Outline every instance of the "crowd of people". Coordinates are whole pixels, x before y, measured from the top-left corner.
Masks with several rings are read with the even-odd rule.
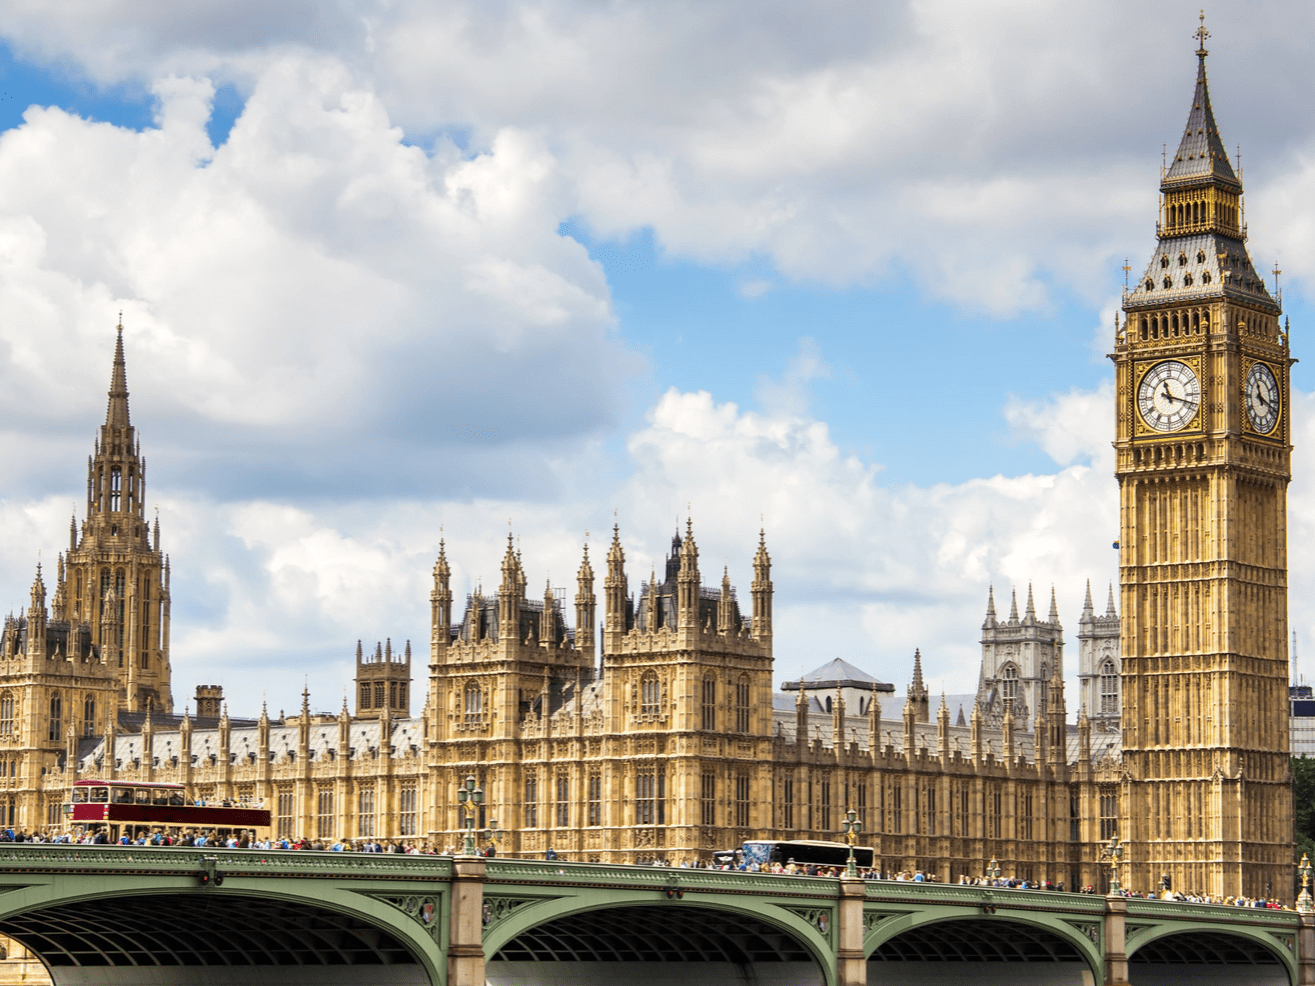
[[[153,847],[201,847],[268,850],[353,852],[451,856],[457,853],[457,847],[448,844],[441,851],[429,844],[394,840],[358,839],[259,838],[250,832],[187,831],[176,836],[161,829],[121,835],[113,842],[104,828],[78,835],[33,833],[9,828],[0,830],[0,843],[16,842]],[[660,867],[729,870],[758,873],[838,878],[845,874],[846,866],[789,862],[763,864],[756,862],[723,863],[693,859],[674,863],[663,857],[640,857],[636,865]],[[1125,898],[1154,899],[1201,904],[1291,910],[1291,906],[1276,899],[1175,892],[1163,887],[1153,893],[1124,889],[1118,893]],[[956,885],[1065,893],[1065,883],[1016,878],[960,875]],[[857,867],[857,875],[862,880],[923,883],[942,883],[935,874],[919,870],[882,871],[875,868]],[[491,857],[498,855],[495,843],[476,849],[476,855]],[[548,861],[567,861],[551,847],[541,857]],[[1089,884],[1075,892],[1094,896],[1099,891]]]

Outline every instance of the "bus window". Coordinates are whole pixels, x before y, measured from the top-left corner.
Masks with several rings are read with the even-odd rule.
[[[90,789],[90,795],[88,799],[89,803],[106,803],[108,800],[108,789],[104,787],[95,787]]]
[[[151,791],[148,789],[137,789],[135,793],[136,795],[136,804],[145,805],[149,805],[151,802]]]
[[[171,806],[182,806],[186,804],[182,792],[174,791],[169,794],[168,803]]]
[[[113,803],[118,804],[133,804],[133,790],[129,788],[115,788],[113,791]]]
[[[169,793],[167,789],[156,789],[151,802],[155,805],[169,805]]]
[[[73,788],[71,799],[73,803],[86,803],[87,799],[87,792],[85,788]]]

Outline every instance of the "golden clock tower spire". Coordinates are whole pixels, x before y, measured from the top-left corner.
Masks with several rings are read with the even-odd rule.
[[[1230,165],[1210,104],[1205,66],[1207,30],[1198,28],[1198,72],[1185,133],[1162,177],[1158,245],[1144,274],[1124,295],[1125,327],[1116,339],[1116,474],[1120,485],[1124,764],[1128,776],[1121,812],[1134,886],[1153,887],[1167,873],[1178,887],[1261,897],[1288,885],[1291,870],[1292,808],[1288,762],[1286,491],[1290,478],[1289,351],[1277,303],[1247,256],[1241,181]]]

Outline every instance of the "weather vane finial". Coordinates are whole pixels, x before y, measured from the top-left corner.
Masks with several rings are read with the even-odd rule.
[[[1205,42],[1210,36],[1209,31],[1205,28],[1204,21],[1204,10],[1202,9],[1199,16],[1200,21],[1200,25],[1197,30],[1193,35],[1199,42],[1199,46],[1196,53],[1203,58],[1209,53],[1205,47]]]

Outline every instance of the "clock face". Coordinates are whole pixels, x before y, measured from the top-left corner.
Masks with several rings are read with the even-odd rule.
[[[1142,418],[1149,427],[1160,432],[1172,432],[1182,429],[1195,418],[1200,402],[1200,383],[1194,371],[1184,363],[1174,360],[1167,360],[1156,365],[1143,376],[1138,392],[1138,406]]]
[[[1248,416],[1254,429],[1261,434],[1268,434],[1273,431],[1278,421],[1280,406],[1279,388],[1273,373],[1268,365],[1258,362],[1252,365],[1247,375],[1245,387],[1245,404]]]

